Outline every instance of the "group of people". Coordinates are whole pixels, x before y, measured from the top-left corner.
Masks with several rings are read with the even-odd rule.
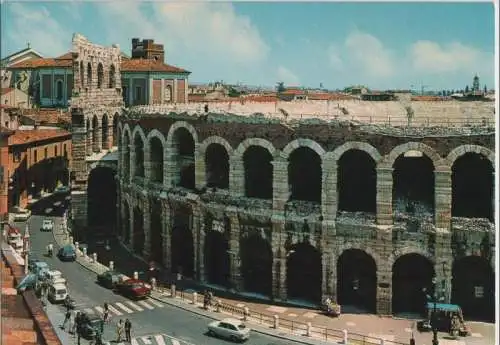
[[[213,294],[211,291],[207,290],[205,290],[203,295],[204,297],[203,302],[203,306],[205,310],[208,310],[209,306],[213,305],[212,304],[213,298]]]
[[[64,320],[61,326],[61,329],[65,330],[67,324],[69,333],[77,337],[77,344],[80,345],[80,341],[82,336],[82,330],[84,314],[67,308],[66,311]],[[131,330],[132,326],[131,321],[127,318],[124,322],[121,318],[118,322],[116,327],[117,337],[117,342],[122,342],[123,333],[125,333],[125,341],[131,342]],[[109,307],[107,303],[104,303],[103,310],[102,321],[100,329],[94,329],[94,338],[93,340],[95,345],[102,345],[103,343],[102,337],[104,332],[104,324],[110,322],[109,311]]]

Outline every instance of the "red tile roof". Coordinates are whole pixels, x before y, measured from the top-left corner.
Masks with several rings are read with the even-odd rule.
[[[11,69],[20,69],[41,68],[53,68],[57,67],[64,68],[71,68],[73,64],[72,57],[67,58],[68,53],[56,58],[37,58],[24,61],[20,62],[9,67]]]
[[[9,145],[17,145],[36,142],[52,138],[60,138],[66,136],[71,136],[71,133],[67,131],[58,129],[36,129],[34,130],[18,130],[14,132],[14,134],[9,137]]]
[[[71,123],[71,116],[70,112],[66,111],[62,111],[57,109],[22,109],[21,114],[35,121],[36,123],[41,124],[47,124]]]
[[[155,72],[186,73],[190,73],[190,72],[181,68],[163,63],[164,62],[145,59],[123,59],[121,62],[121,72]]]

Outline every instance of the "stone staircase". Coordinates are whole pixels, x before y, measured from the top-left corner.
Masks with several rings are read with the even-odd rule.
[[[2,317],[1,334],[1,345],[35,345],[39,344],[34,322],[22,296],[17,294],[15,287],[15,280],[10,268],[6,266],[3,257],[1,261],[2,287],[1,300],[1,313]]]

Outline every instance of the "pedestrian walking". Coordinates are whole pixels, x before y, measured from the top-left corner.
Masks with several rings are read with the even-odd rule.
[[[122,335],[124,330],[124,326],[123,321],[121,318],[117,324],[117,342],[121,342],[122,339]]]
[[[77,345],[80,345],[81,332],[81,328],[82,314],[79,312],[78,311],[75,320],[76,327],[77,339]]]
[[[74,310],[70,310],[71,315],[69,325],[69,332],[70,334],[74,334],[75,330],[76,320],[76,312]]]
[[[63,323],[60,327],[64,330],[66,325],[66,323],[70,322],[71,314],[71,313],[68,309],[65,314],[65,317]]]
[[[109,307],[107,303],[104,303],[104,307],[103,318],[104,323],[107,323],[109,320]]]
[[[125,329],[125,333],[126,339],[127,342],[131,342],[131,323],[129,319],[127,318],[124,325]]]

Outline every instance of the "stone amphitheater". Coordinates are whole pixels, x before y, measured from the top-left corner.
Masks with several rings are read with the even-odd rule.
[[[207,112],[203,103],[135,107],[125,110],[118,122],[118,231],[123,241],[139,254],[161,263],[173,272],[207,283],[261,295],[275,300],[316,303],[327,297],[333,298],[346,308],[383,314],[420,313],[429,291],[435,289],[441,301],[460,304],[467,318],[492,320],[494,313],[494,270],[495,266],[494,197],[495,136],[493,103],[448,101],[438,102],[372,102],[351,101],[252,102],[209,102]]]

